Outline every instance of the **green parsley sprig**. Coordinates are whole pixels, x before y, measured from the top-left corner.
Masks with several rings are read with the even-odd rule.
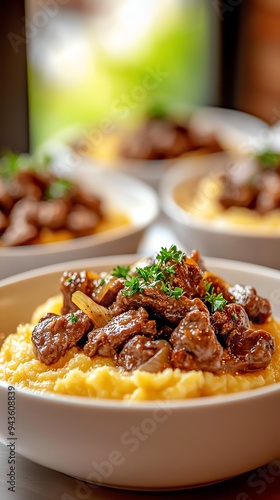
[[[176,246],[172,245],[169,249],[162,247],[160,251],[156,256],[154,263],[148,266],[142,267],[136,267],[134,275],[125,274],[125,287],[122,291],[123,295],[131,296],[137,293],[142,293],[145,287],[149,287],[153,288],[158,285],[162,291],[166,294],[179,299],[183,293],[183,290],[179,287],[172,288],[170,281],[171,276],[175,274],[176,270],[175,265],[177,263],[182,264],[186,256],[183,252],[178,250]],[[171,265],[166,265],[167,261]],[[116,275],[115,267],[113,271]]]
[[[266,150],[256,155],[256,157],[260,165],[261,169],[266,169],[277,168],[280,164],[280,154],[274,151],[268,150]]]
[[[47,200],[58,199],[62,198],[68,194],[70,194],[69,193],[73,187],[73,183],[67,179],[60,178],[56,178],[50,185],[47,189],[45,195],[45,199]]]
[[[52,158],[46,155],[42,157],[26,154],[18,154],[11,151],[7,151],[0,159],[0,176],[7,179],[10,179],[17,174],[22,171],[29,171],[33,172],[40,171],[44,171],[48,169]]]
[[[77,315],[72,312],[71,315],[71,322],[74,323],[78,322],[79,318]]]
[[[203,301],[209,309],[210,313],[215,313],[218,309],[222,311],[227,303],[227,301],[224,297],[222,293],[217,294],[215,293],[213,284],[210,282],[204,281],[205,285],[206,291],[205,295],[202,298]]]
[[[122,278],[126,278],[129,273],[130,269],[130,266],[125,267],[123,266],[117,266],[112,270],[111,274],[112,276]]]
[[[176,263],[182,264],[186,256],[187,255],[183,252],[177,249],[176,245],[171,245],[171,246],[168,251],[166,247],[162,247],[159,253],[156,257],[157,261],[161,264],[168,261],[172,260]]]

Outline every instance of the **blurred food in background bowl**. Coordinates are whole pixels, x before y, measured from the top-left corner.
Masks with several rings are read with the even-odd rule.
[[[16,247],[24,245],[34,245],[63,241],[96,233],[103,230],[104,225],[113,228],[129,223],[129,218],[124,214],[115,217],[104,211],[101,199],[76,183],[64,177],[60,177],[51,171],[51,163],[47,160],[37,160],[28,155],[16,155],[10,152],[0,160],[0,247]]]
[[[280,203],[279,174],[277,168],[277,154],[266,152],[256,156],[246,157],[242,160],[231,155],[222,153],[206,157],[189,159],[165,173],[160,186],[160,196],[162,208],[173,224],[177,234],[181,241],[188,247],[191,241],[195,247],[201,248],[202,254],[217,257],[221,257],[255,263],[271,267],[280,268]]]
[[[40,164],[28,156],[20,157],[10,154],[3,159],[0,181],[1,226],[0,249],[0,259],[1,263],[0,278],[40,266],[77,258],[120,253],[135,252],[145,230],[157,216],[158,210],[156,195],[149,187],[134,179],[117,172],[107,172],[99,168],[80,167],[78,171],[63,170],[62,174],[55,173],[50,162]]]
[[[162,175],[169,167],[187,157],[208,154],[226,150],[238,152],[244,143],[250,144],[250,138],[267,129],[267,125],[259,119],[241,112],[218,108],[199,108],[191,111],[184,106],[178,106],[168,111],[156,109],[145,115],[136,123],[129,125],[110,123],[106,129],[95,127],[82,129],[74,127],[61,133],[60,137],[55,138],[44,145],[43,149],[48,152],[52,152],[61,161],[79,166],[79,159],[86,158],[89,163],[96,164],[110,170],[118,170],[138,178],[157,188]]]

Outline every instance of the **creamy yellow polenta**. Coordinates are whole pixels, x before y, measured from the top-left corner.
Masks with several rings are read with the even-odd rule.
[[[47,366],[36,359],[34,355],[31,335],[33,326],[44,313],[51,311],[59,314],[61,305],[61,296],[50,299],[35,311],[31,323],[19,326],[16,333],[9,336],[4,343],[0,352],[0,379],[18,387],[31,389],[36,391],[101,398],[135,400],[171,400],[238,392],[271,384],[280,381],[280,326],[273,318],[264,326],[276,339],[276,351],[271,362],[266,369],[254,373],[241,375],[217,375],[207,372],[197,371],[183,372],[178,369],[167,369],[160,373],[154,374],[137,370],[131,373],[124,373],[115,368],[111,359],[97,356],[92,359],[85,355],[82,351],[75,347],[69,350],[66,355],[53,365]]]

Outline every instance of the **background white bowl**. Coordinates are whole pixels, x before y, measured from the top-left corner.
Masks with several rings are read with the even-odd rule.
[[[120,401],[97,400],[90,398],[37,394],[27,390],[16,389],[16,448],[18,453],[42,465],[78,478],[113,487],[133,489],[174,489],[195,486],[222,480],[261,466],[280,456],[280,383],[262,388],[229,395],[200,398],[185,401],[151,402],[132,403]],[[92,268],[98,271],[109,269],[116,265],[127,264],[136,261],[136,256],[121,256],[96,259],[52,266],[0,282],[0,305],[1,331],[7,333],[14,330],[16,324],[29,318],[34,308],[43,300],[58,291],[58,281],[62,270]],[[255,286],[259,293],[272,300],[273,314],[280,317],[279,292],[280,272],[247,264],[206,258],[207,267],[232,283],[239,282]],[[0,441],[7,446],[7,396],[8,384],[0,382]]]
[[[155,193],[150,187],[135,179],[118,172],[109,172],[99,168],[89,168],[85,165],[77,169],[63,170],[58,163],[56,169],[58,174],[67,176],[71,178],[85,189],[94,193],[101,199],[105,210],[120,212],[130,218],[131,223],[120,227],[108,230],[88,236],[65,241],[45,244],[16,247],[0,247],[0,279],[28,270],[55,263],[77,259],[116,254],[133,253],[137,251],[139,243],[145,231],[158,216],[158,201]]]
[[[203,135],[215,134],[220,141],[225,150],[239,152],[255,148],[255,143],[257,138],[261,138],[269,129],[268,125],[260,119],[246,113],[228,109],[212,107],[202,107],[194,109],[187,108],[182,104],[178,104],[174,110],[174,115],[179,117],[183,120],[188,120],[189,126],[195,131]],[[119,171],[142,180],[157,190],[163,174],[173,165],[181,161],[181,157],[168,160],[142,160],[118,158],[114,161],[106,161],[92,155],[87,156],[83,156],[75,152],[69,145],[76,142],[80,138],[91,147],[90,138],[90,134],[85,127],[73,127],[62,131],[43,145],[41,150],[52,155],[57,160],[63,164],[72,168],[73,164],[78,170],[85,161],[89,165],[95,166],[99,165],[110,172]],[[186,153],[186,157],[192,157],[200,153],[194,152]],[[104,138],[106,141],[106,134]]]
[[[198,183],[203,177],[224,172],[237,160],[233,156],[223,153],[197,158],[188,159],[166,172],[161,181],[159,189],[161,208],[168,217],[178,237],[184,246],[190,251],[194,248],[199,249],[203,255],[238,260],[280,269],[280,235],[264,232],[260,228],[248,229],[229,222],[227,226],[220,227],[215,223],[215,219],[211,220],[197,217],[180,206],[175,199],[174,192],[179,186],[186,185],[186,205],[191,202],[192,198],[197,192]],[[207,195],[203,193],[202,197]]]

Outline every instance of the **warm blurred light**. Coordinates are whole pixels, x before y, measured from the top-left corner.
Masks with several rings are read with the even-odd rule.
[[[174,3],[174,0],[161,0],[161,3],[156,0],[120,0],[114,4],[114,9],[109,19],[109,25],[106,31],[102,31],[100,42],[105,50],[113,56],[119,56],[123,58],[137,48],[137,46],[142,46],[146,36],[155,22],[160,13],[161,23],[163,14],[167,7]]]
[[[88,41],[88,34],[84,28],[84,22],[79,23],[77,17],[71,16],[65,17],[65,23],[60,22],[59,16],[55,19],[50,21],[49,26],[47,26],[45,36],[42,29],[41,36],[36,38],[33,43],[29,45],[29,59],[34,68],[40,73],[42,78],[53,85],[67,87],[74,86],[85,78],[90,65],[92,71],[94,59],[94,55],[90,48]],[[52,36],[48,36],[50,28]]]

